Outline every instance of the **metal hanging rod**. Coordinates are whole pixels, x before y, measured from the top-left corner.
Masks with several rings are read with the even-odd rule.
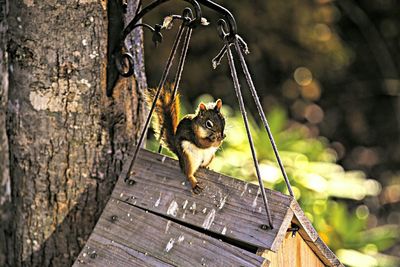
[[[141,147],[142,147],[145,136],[150,123],[151,118],[156,106],[157,101],[165,84],[172,65],[174,60],[175,55],[178,49],[179,44],[184,33],[185,28],[189,26],[183,22],[179,29],[169,56],[163,72],[162,76],[158,85],[156,93],[151,106],[150,110],[148,114],[138,142],[135,149],[133,156],[128,169],[127,176],[125,180],[129,185],[130,181],[129,177],[133,174],[131,172],[133,168]],[[182,53],[186,53],[185,52],[186,45],[182,49]],[[191,14],[190,9],[188,9],[190,14]],[[185,62],[179,62],[182,64]],[[185,9],[184,13],[187,10]],[[186,42],[186,37],[185,40]]]
[[[185,39],[182,46],[182,52],[178,69],[176,76],[177,86],[178,87],[187,51],[192,29],[202,24],[202,13],[201,4],[213,10],[222,15],[224,19],[219,19],[217,30],[219,35],[224,42],[224,47],[212,61],[214,69],[218,66],[222,58],[227,55],[228,61],[235,90],[246,129],[247,134],[255,168],[266,211],[267,219],[268,223],[267,228],[274,229],[273,220],[264,186],[260,172],[254,144],[247,117],[239,81],[231,48],[232,45],[238,54],[240,63],[249,88],[258,110],[259,114],[267,132],[278,163],[281,170],[290,195],[294,196],[289,180],[287,176],[265,115],[260,102],[253,82],[243,54],[249,54],[247,45],[244,41],[237,33],[237,28],[235,20],[231,13],[225,8],[209,0],[180,0],[192,4],[194,12],[188,8],[185,9],[182,15],[175,15],[169,16],[171,20],[178,19],[183,21],[179,30],[158,87],[157,92],[135,151],[129,167],[128,176],[126,180],[129,184],[129,177],[135,161],[143,142],[146,130],[149,124],[151,116],[154,110],[156,102],[165,83],[181,38],[183,36],[184,28],[187,28]],[[148,29],[153,32],[153,40],[156,44],[162,41],[162,36],[161,31],[164,27],[156,24],[154,28],[146,23],[139,23],[140,19],[152,10],[162,4],[171,0],[156,0],[143,8],[139,5],[135,16],[122,32],[118,40],[119,44],[109,56],[109,62],[115,61],[115,67],[119,74],[124,77],[128,77],[133,74],[134,64],[133,56],[128,52],[124,52],[125,39],[135,28],[140,26]],[[117,77],[113,83],[107,83],[107,95],[112,97],[112,90]]]

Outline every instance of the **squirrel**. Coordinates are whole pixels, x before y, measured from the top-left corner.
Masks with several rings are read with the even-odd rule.
[[[199,183],[194,175],[199,167],[207,167],[215,157],[215,153],[221,145],[225,136],[224,132],[225,124],[225,119],[221,112],[222,102],[219,98],[216,102],[199,104],[195,114],[189,114],[185,116],[179,121],[180,100],[179,93],[174,97],[171,85],[165,85],[162,89],[158,100],[155,107],[156,118],[153,121],[153,126],[157,139],[161,140],[162,145],[166,147],[178,157],[181,169],[191,184],[192,189],[195,194],[200,194],[204,187]],[[149,89],[147,96],[147,101],[152,103],[157,90]]]

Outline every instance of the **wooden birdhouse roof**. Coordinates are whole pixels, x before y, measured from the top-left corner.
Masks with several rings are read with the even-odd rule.
[[[90,237],[73,266],[78,266],[83,263],[87,266],[196,266],[275,266],[272,261],[299,251],[281,251],[288,248],[284,245],[293,241],[289,230],[294,222],[300,228],[296,238],[303,242],[307,248],[321,264],[308,266],[343,266],[321,239],[309,221],[305,216],[296,200],[291,197],[272,190],[266,190],[272,216],[273,230],[266,227],[267,219],[259,187],[206,169],[200,169],[196,175],[206,187],[200,195],[193,194],[187,181],[181,171],[177,161],[165,156],[142,150],[139,155],[130,178],[133,182],[126,183],[129,161],[125,165],[106,207]]]

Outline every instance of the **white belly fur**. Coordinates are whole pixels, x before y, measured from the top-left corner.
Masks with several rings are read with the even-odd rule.
[[[211,160],[215,153],[218,149],[218,147],[212,147],[205,149],[200,148],[188,141],[183,141],[182,144],[182,148],[184,152],[190,155],[194,162],[191,162],[196,165],[192,167],[198,168],[198,167],[207,165]]]

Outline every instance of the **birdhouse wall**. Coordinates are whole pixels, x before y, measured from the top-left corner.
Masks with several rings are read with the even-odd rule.
[[[326,266],[323,263],[310,247],[309,247],[300,234],[296,234],[295,237],[292,237],[292,233],[288,232],[285,237],[277,252],[266,251],[261,255],[269,261],[270,261],[269,266],[268,264],[265,266],[272,267],[286,267],[288,266],[301,267],[305,266],[322,267]]]

